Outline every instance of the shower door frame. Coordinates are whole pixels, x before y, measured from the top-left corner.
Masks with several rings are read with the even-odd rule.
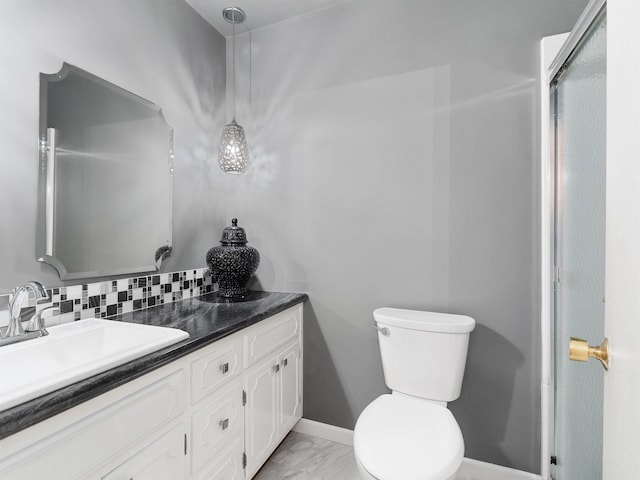
[[[554,344],[551,312],[552,307],[554,274],[552,270],[553,262],[553,251],[554,191],[552,187],[555,183],[554,172],[554,162],[551,149],[551,131],[552,127],[550,107],[550,83],[548,77],[552,62],[557,56],[570,35],[568,32],[543,38],[540,43],[540,61],[541,89],[540,102],[541,120],[540,124],[541,132],[541,162],[540,167],[541,189],[541,232],[540,241],[541,249],[540,288],[541,306],[541,455],[540,473],[543,480],[550,480],[551,468],[550,462],[552,446],[554,442],[554,405],[553,378],[552,374],[554,366],[552,362]]]

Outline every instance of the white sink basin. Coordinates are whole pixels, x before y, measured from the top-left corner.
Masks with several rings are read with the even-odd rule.
[[[178,329],[136,324],[91,318],[48,328],[50,335],[0,347],[0,411],[19,404],[145,355],[188,338],[188,333]]]

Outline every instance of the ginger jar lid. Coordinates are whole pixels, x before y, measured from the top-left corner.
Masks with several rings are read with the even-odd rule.
[[[238,219],[233,217],[232,221],[232,225],[227,227],[223,229],[222,237],[220,243],[223,245],[246,244],[247,240],[245,230],[244,228],[238,226]]]

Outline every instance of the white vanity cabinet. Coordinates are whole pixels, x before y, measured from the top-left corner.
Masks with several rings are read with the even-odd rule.
[[[0,441],[0,476],[1,480],[60,479],[142,480],[147,479],[240,480],[250,479],[300,418],[302,411],[302,305],[299,304],[198,350],[169,364]]]

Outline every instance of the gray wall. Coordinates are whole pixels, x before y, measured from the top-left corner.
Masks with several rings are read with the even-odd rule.
[[[469,314],[479,323],[472,336],[462,397],[450,405],[465,435],[466,456],[534,472],[539,471],[539,410],[540,356],[538,272],[538,39],[570,29],[588,0],[455,0],[360,0],[255,31],[249,49],[246,35],[239,42],[238,121],[246,127],[254,162],[246,176],[222,176],[213,159],[221,126],[230,117],[221,112],[223,40],[180,0],[44,1],[0,0],[1,121],[0,203],[3,207],[0,256],[0,294],[30,277],[59,285],[55,271],[34,261],[34,253],[38,71],[55,72],[64,59],[162,105],[167,119],[176,130],[175,252],[166,270],[203,266],[206,249],[218,243],[221,228],[236,215],[263,257],[254,286],[272,290],[309,292],[310,300],[305,309],[305,417],[351,429],[364,406],[385,390],[371,312],[377,306],[394,306]],[[250,85],[247,58],[252,57]]]
[[[3,210],[0,230],[0,295],[5,294],[17,285],[35,278],[50,286],[62,285],[54,268],[35,261],[36,192],[38,160],[39,72],[56,73],[65,61],[97,75],[161,106],[166,120],[174,129],[175,151],[174,200],[174,253],[162,271],[171,271],[205,266],[204,255],[225,223],[224,208],[216,208],[218,183],[227,180],[212,159],[217,150],[220,132],[225,122],[225,40],[183,0],[0,0],[0,146],[0,204]]]
[[[541,1],[355,0],[344,5],[253,31],[251,50],[246,35],[239,44],[238,122],[245,125],[254,160],[246,176],[230,178],[226,187],[227,217],[237,216],[264,258],[258,272],[259,284],[269,290],[303,290],[311,296],[305,311],[305,417],[351,429],[363,407],[385,390],[371,310],[382,305],[468,314],[479,322],[472,336],[462,396],[450,405],[464,432],[467,456],[536,473],[540,468],[539,183],[538,110],[538,41],[544,36],[570,30],[588,1]],[[252,57],[250,86],[246,60]]]

